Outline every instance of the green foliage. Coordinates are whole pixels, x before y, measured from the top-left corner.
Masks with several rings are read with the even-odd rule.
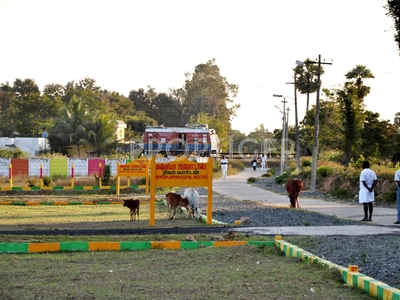
[[[215,64],[215,60],[213,59],[196,66],[193,73],[185,73],[186,77],[185,84],[183,88],[175,91],[175,94],[182,99],[183,109],[187,122],[192,116],[196,119],[199,114],[203,113],[220,121],[221,127],[215,130],[230,129],[230,120],[232,115],[235,115],[236,110],[239,106],[238,104],[234,104],[232,99],[237,96],[238,90],[238,86],[230,83],[221,75],[219,67]],[[223,134],[222,136],[227,136]]]
[[[0,157],[3,158],[20,158],[25,156],[25,155],[21,150],[17,149],[14,150],[14,151],[7,149],[4,148],[0,149]]]
[[[216,159],[213,161],[213,173],[215,173],[221,170],[220,162]]]
[[[380,201],[385,203],[389,203],[392,204],[396,202],[396,191],[394,188],[393,190],[382,194],[379,198]]]
[[[301,167],[303,168],[307,167],[311,167],[312,165],[312,160],[310,159],[303,159],[305,158],[301,159]]]
[[[245,169],[245,165],[243,161],[244,160],[229,160],[229,165],[230,163],[231,168],[234,168],[241,171]]]
[[[334,170],[331,168],[327,166],[322,166],[318,168],[317,169],[317,174],[318,176],[327,177],[332,174],[333,174]]]
[[[387,11],[386,15],[392,18],[394,22],[395,33],[394,34],[394,39],[396,42],[398,46],[399,54],[400,52],[400,1],[388,0],[386,5],[384,7]]]
[[[55,182],[59,180],[67,180],[69,179],[67,175],[57,174],[52,174],[51,176],[51,180]]]
[[[45,175],[44,177],[43,175],[43,185],[47,187],[51,185],[51,178],[49,176]]]
[[[29,178],[28,181],[28,186],[30,187],[34,187],[38,186],[37,182],[38,182],[37,178],[33,177],[34,178]]]
[[[100,114],[95,117],[90,125],[87,125],[88,135],[87,137],[88,141],[93,148],[97,157],[99,157],[107,151],[111,150],[116,148],[117,143],[117,139],[115,129],[115,123],[109,115],[104,114]]]
[[[146,178],[141,178],[136,181],[137,185],[145,185],[146,183]]]
[[[247,179],[248,184],[249,183],[253,183],[258,181],[258,179],[254,177],[251,177]]]
[[[332,195],[334,197],[344,199],[348,198],[352,198],[354,195],[346,190],[341,189],[337,188],[335,188],[330,191],[330,195]]]
[[[111,166],[109,165],[105,165],[103,171],[102,178],[101,176],[101,181],[102,185],[107,186],[111,185],[112,174],[111,173]],[[98,174],[94,174],[95,179],[98,185],[99,183],[100,185],[100,176],[99,178]]]
[[[285,184],[289,179],[293,177],[292,173],[290,171],[286,171],[281,175],[276,177],[274,180],[277,184]]]
[[[273,177],[274,175],[272,172],[268,171],[267,172],[261,175],[261,177]]]

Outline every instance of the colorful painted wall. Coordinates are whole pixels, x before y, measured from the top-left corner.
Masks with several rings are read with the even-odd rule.
[[[112,176],[117,176],[117,163],[123,164],[127,163],[125,159],[117,160],[111,160],[99,158],[55,158],[50,159],[42,158],[29,158],[31,159],[16,158],[8,159],[0,158],[0,176],[8,177],[10,164],[11,164],[13,177],[18,176],[40,176],[40,167],[42,166],[43,176],[61,175],[64,176],[71,177],[72,166],[74,166],[74,177],[95,175],[93,174],[99,174],[100,170],[100,163],[101,165],[101,170],[104,170],[105,165],[110,165]]]

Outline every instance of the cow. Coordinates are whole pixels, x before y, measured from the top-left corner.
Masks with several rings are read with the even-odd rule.
[[[199,200],[199,195],[196,189],[190,188],[189,189],[185,189],[184,196],[185,199],[186,197],[189,201],[190,209],[190,213],[193,219],[195,216],[195,218],[200,219],[201,215],[201,211],[198,204]]]
[[[298,199],[299,193],[302,191],[303,187],[303,183],[300,179],[296,178],[291,178],[286,184],[286,189],[289,194],[290,202],[290,208],[299,208]]]
[[[176,208],[181,208],[181,207],[185,208],[188,212],[188,214],[190,210],[189,201],[187,198],[181,196],[180,194],[170,192],[166,194],[166,199],[168,208],[169,216],[170,219],[173,219],[176,213]],[[174,213],[171,217],[170,215],[170,212],[172,209],[173,207],[174,209]]]
[[[139,211],[140,201],[136,199],[129,199],[127,200],[122,200],[124,201],[123,206],[124,206],[130,209],[130,221],[133,221],[133,217],[134,218],[136,222],[136,214],[139,222]]]

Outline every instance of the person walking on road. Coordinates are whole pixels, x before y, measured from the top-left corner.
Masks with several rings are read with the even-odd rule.
[[[261,159],[261,168],[262,172],[264,170],[266,170],[266,156],[265,158],[264,154],[262,154]]]
[[[393,223],[396,224],[400,224],[400,169],[395,172],[395,174],[394,179],[396,183],[396,191],[397,209],[397,221]]]
[[[256,171],[257,162],[256,157],[254,157],[251,163],[252,166],[254,171]]]
[[[228,160],[224,157],[226,156],[222,156],[220,161],[222,174],[222,179],[226,179],[227,173],[227,166]]]
[[[360,221],[372,221],[373,206],[374,198],[374,188],[378,182],[377,177],[375,172],[370,169],[370,165],[368,161],[364,161],[362,165],[363,169],[360,175],[360,184],[359,199],[359,203],[363,203],[364,214],[364,218]]]

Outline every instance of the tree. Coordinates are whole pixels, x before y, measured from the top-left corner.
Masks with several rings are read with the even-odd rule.
[[[169,95],[165,93],[156,93],[155,88],[148,87],[147,92],[142,89],[137,90],[133,90],[130,92],[129,99],[134,102],[136,110],[142,111],[150,118],[156,120],[159,125],[164,125],[168,127],[182,127],[186,124],[183,117],[182,106],[180,102],[171,94]]]
[[[308,57],[304,62],[304,65],[302,66],[299,65],[294,68],[296,79],[296,87],[298,91],[302,94],[307,94],[307,104],[306,109],[308,112],[309,106],[309,95],[316,92],[318,88],[318,66],[311,61]],[[323,66],[320,67],[321,73],[320,75],[324,74]]]
[[[145,132],[146,126],[155,126],[157,125],[157,121],[151,118],[146,116],[145,113],[142,112],[137,115],[127,117],[123,119],[130,131],[131,130],[132,131],[134,136],[139,136],[143,134]]]
[[[117,142],[116,129],[116,125],[115,121],[108,115],[104,114],[100,114],[95,117],[93,121],[88,127],[88,139],[91,145],[94,149],[96,156],[99,157],[108,150],[112,150],[116,148]]]
[[[215,64],[215,60],[213,59],[204,64],[200,64],[196,66],[193,74],[187,73],[185,75],[186,77],[185,86],[181,89],[174,92],[178,99],[182,99],[183,103],[183,112],[186,119],[186,122],[191,119],[196,119],[198,114],[203,113],[207,114],[210,118],[218,119],[226,130],[230,130],[231,126],[230,121],[236,114],[236,109],[240,107],[240,105],[233,102],[232,98],[236,97],[238,92],[238,86],[228,82],[226,78],[221,75],[219,67]]]
[[[13,108],[10,117],[14,119],[13,122],[16,126],[16,129],[21,136],[29,137],[39,135],[41,131],[45,130],[47,126],[51,123],[54,116],[56,115],[62,104],[60,98],[52,98],[45,95],[41,95],[40,91],[36,83],[31,79],[20,80],[22,79],[16,79],[12,88],[16,96],[12,103]]]
[[[88,107],[92,110],[100,111],[102,112],[106,112],[108,108],[107,103],[103,102],[101,96],[101,88],[94,83],[96,82],[93,78],[86,77],[78,82],[73,81],[69,82],[65,87],[65,93],[62,99],[65,104],[68,105],[74,95],[78,98],[85,102]]]
[[[373,73],[364,66],[358,65],[345,75],[348,80],[342,89],[336,89],[336,98],[340,106],[342,115],[344,140],[344,165],[348,165],[351,159],[355,159],[360,155],[361,137],[361,130],[365,119],[364,108],[364,104],[363,102],[365,97],[370,91],[370,87],[364,86],[363,79],[374,78]]]
[[[55,125],[50,134],[57,136],[51,139],[52,140],[59,142],[65,141],[77,147],[78,156],[80,157],[80,145],[86,145],[89,143],[87,139],[86,127],[89,121],[89,109],[80,98],[79,100],[75,95],[73,95],[69,104],[63,111],[63,116],[59,118],[55,118]],[[58,145],[59,148],[62,145]]]
[[[319,143],[321,152],[339,148],[343,145],[343,138],[342,129],[343,125],[341,119],[340,107],[334,98],[334,94],[328,89],[323,89],[326,99],[320,101],[319,130]],[[315,116],[315,105],[313,105],[311,109],[307,111],[304,119],[300,124],[300,130],[299,132],[302,149],[305,149],[305,155],[313,147],[314,131],[313,129]]]
[[[392,18],[393,18],[394,23],[394,27],[396,31],[394,35],[394,39],[397,44],[398,44],[399,52],[400,54],[400,1],[398,0],[387,0],[387,4],[384,7],[387,11],[386,15]]]
[[[1,84],[0,89],[0,136],[4,136],[8,137],[13,136],[14,132],[18,129],[16,127],[15,120],[13,117],[15,114],[15,108],[13,105],[14,100],[15,102],[16,94],[8,82],[5,84]]]
[[[361,132],[362,144],[361,148],[363,157],[369,158],[375,158],[385,160],[392,157],[396,152],[398,148],[397,137],[397,131],[396,126],[392,124],[387,120],[379,121],[379,113],[374,113],[370,111],[365,111],[365,118],[362,131]],[[386,141],[392,141],[389,143]]]
[[[109,92],[106,90],[101,90],[100,95],[101,102],[105,104],[108,108],[107,110],[111,113],[118,115],[119,118],[124,118],[122,117],[133,115],[135,111],[134,108],[134,103],[128,98],[122,95],[121,95],[117,92]]]

